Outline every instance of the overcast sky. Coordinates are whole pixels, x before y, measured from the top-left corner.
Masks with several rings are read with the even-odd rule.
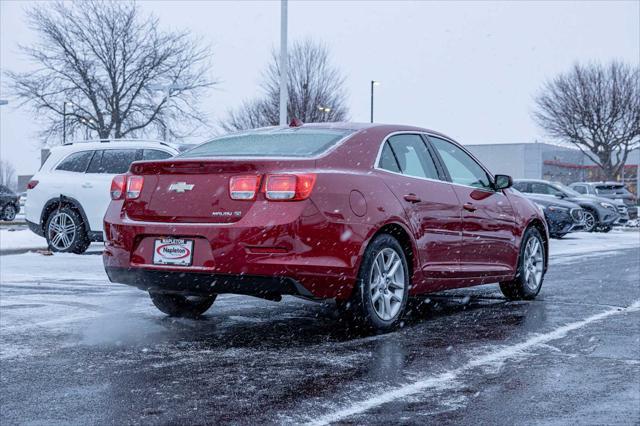
[[[345,73],[352,121],[369,121],[369,83],[373,79],[383,82],[376,89],[376,121],[417,125],[441,131],[463,143],[531,142],[546,138],[531,120],[532,99],[544,80],[566,70],[575,62],[621,60],[636,64],[640,61],[640,1],[570,2],[479,2],[291,1],[289,5],[289,40],[312,36],[324,41],[331,51],[334,62]],[[269,58],[270,50],[279,44],[279,1],[247,2],[193,1],[139,1],[143,11],[157,14],[163,27],[189,29],[211,43],[214,52],[212,74],[221,83],[204,100],[203,109],[214,122],[228,109],[257,94],[261,72]],[[15,101],[3,86],[1,97],[10,101],[10,105],[0,106],[0,156],[14,164],[20,174],[32,174],[39,165],[38,119],[25,110],[17,109]],[[24,22],[24,9],[30,2],[0,0],[0,69],[5,70],[25,70],[32,66],[19,55],[17,43],[29,44],[35,38]]]

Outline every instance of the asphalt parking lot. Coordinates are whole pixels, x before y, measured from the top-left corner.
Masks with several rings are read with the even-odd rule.
[[[318,304],[287,297],[279,303],[235,295],[221,296],[202,320],[171,319],[157,312],[143,292],[107,282],[101,267],[100,246],[83,256],[24,254],[0,256],[0,391],[2,424],[158,424],[213,423],[498,424],[637,424],[640,411],[640,236],[637,232],[607,234],[584,234],[553,243],[551,266],[538,300],[530,302],[507,303],[494,285],[437,294],[414,304],[402,330],[384,335],[363,335],[346,329],[329,304]]]

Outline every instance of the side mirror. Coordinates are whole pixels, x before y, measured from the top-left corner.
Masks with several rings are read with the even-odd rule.
[[[555,194],[556,197],[562,199],[566,198],[566,195],[563,193],[559,192]]]
[[[495,175],[494,189],[498,190],[507,189],[513,185],[513,181],[510,175]]]

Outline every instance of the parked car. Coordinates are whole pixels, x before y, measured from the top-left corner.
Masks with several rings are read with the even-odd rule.
[[[111,281],[132,285],[148,291],[155,306],[167,315],[192,316],[203,314],[221,293],[238,293],[276,300],[287,294],[317,300],[334,298],[343,314],[379,331],[399,325],[409,296],[445,289],[497,282],[509,299],[533,299],[540,290],[547,264],[548,234],[542,212],[516,191],[510,190],[511,178],[505,175],[492,176],[466,149],[442,134],[416,127],[341,123],[306,125],[260,129],[214,139],[169,160],[134,163],[128,173],[113,178],[110,204],[105,217],[104,267]]]
[[[569,185],[572,189],[581,194],[596,196],[613,200],[623,204],[626,208],[630,220],[638,219],[638,201],[636,196],[627,189],[624,183],[616,182],[576,182]],[[624,214],[624,209],[620,208],[620,213]]]
[[[13,221],[20,210],[19,198],[18,195],[5,185],[0,185],[0,219],[7,221]]]
[[[560,183],[541,180],[536,180],[518,179],[514,181],[514,188],[523,193],[537,194],[554,196],[558,198],[578,204],[584,209],[584,230],[588,232],[598,231],[601,232],[609,232],[620,216],[616,207],[609,199],[597,197],[582,195],[570,188]]]
[[[525,194],[525,196],[543,210],[551,238],[561,238],[571,232],[579,231],[584,229],[584,210],[577,204],[559,199],[553,196],[533,194]]]
[[[126,172],[133,161],[166,159],[178,153],[175,149],[163,143],[137,140],[115,140],[111,141],[90,141],[73,143],[51,149],[50,154],[41,168],[28,184],[27,199],[25,204],[26,220],[31,230],[37,234],[45,237],[51,251],[81,253],[85,251],[92,241],[103,241],[103,217],[110,201],[109,190],[113,177],[117,174]]]

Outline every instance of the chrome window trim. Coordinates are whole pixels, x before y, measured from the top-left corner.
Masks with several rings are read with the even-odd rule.
[[[462,149],[466,153],[486,172],[492,181],[494,177],[479,161],[479,160],[458,143],[447,137],[434,133],[423,131],[409,131],[397,131],[387,134],[381,143],[372,169],[384,172],[405,177],[434,182],[446,183],[449,184],[495,194],[500,194],[504,196],[504,192],[488,189],[480,188],[439,179],[424,178],[420,177],[407,175],[395,172],[379,167],[380,160],[384,145],[391,136],[403,134],[424,135],[440,138],[447,141]]]

